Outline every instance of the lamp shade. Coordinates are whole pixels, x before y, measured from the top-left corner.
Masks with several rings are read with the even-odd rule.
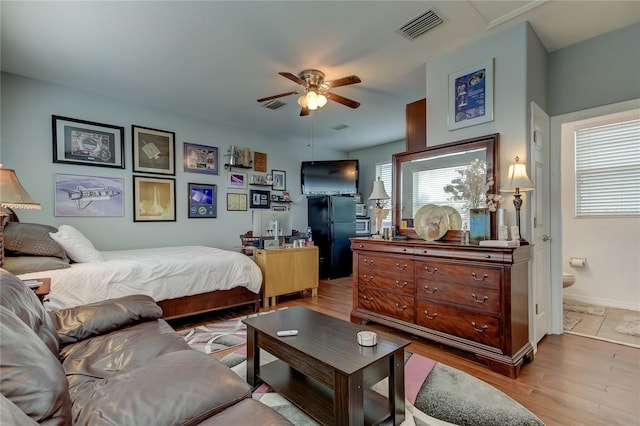
[[[21,184],[16,175],[14,170],[2,168],[0,163],[0,205],[3,207],[7,207],[13,209],[40,209],[41,207],[39,203],[35,202]]]
[[[369,196],[369,200],[386,200],[390,199],[390,197],[387,193],[384,186],[384,182],[378,179],[378,180],[374,181],[373,184],[373,189],[371,195]]]
[[[526,166],[524,163],[520,163],[518,157],[516,157],[516,162],[511,164],[509,167],[506,185],[501,188],[501,191],[506,192],[530,191],[536,188],[527,175]]]

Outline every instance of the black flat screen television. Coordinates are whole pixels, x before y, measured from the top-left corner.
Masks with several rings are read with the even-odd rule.
[[[301,169],[301,183],[303,195],[352,195],[358,193],[358,186],[359,164],[358,160],[329,160],[327,161],[314,161],[302,162]]]

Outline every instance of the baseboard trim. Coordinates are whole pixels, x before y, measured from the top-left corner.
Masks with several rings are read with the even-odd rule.
[[[640,305],[632,303],[624,302],[616,300],[576,295],[565,293],[562,297],[569,299],[574,300],[581,303],[586,303],[596,305],[632,310],[640,312]]]

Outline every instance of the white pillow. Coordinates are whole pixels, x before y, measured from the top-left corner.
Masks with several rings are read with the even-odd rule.
[[[80,263],[99,262],[104,260],[102,255],[93,245],[90,240],[85,237],[79,230],[69,225],[62,225],[58,227],[58,232],[49,234],[52,238],[63,247],[67,255],[72,261]]]

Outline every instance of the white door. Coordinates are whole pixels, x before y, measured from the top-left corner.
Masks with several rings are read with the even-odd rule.
[[[535,189],[530,197],[531,202],[533,239],[530,298],[532,302],[530,308],[530,331],[531,341],[535,349],[537,349],[537,343],[545,336],[549,329],[550,313],[551,268],[550,237],[550,192],[549,151],[550,125],[548,116],[535,102],[531,102],[531,124],[530,147],[531,159],[529,163],[529,168]]]

